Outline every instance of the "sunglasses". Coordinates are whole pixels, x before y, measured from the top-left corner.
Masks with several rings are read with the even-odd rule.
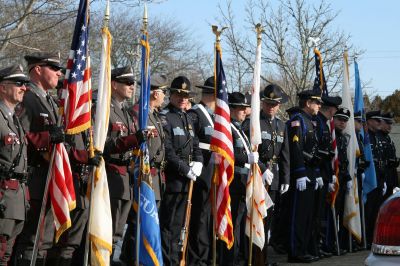
[[[51,70],[56,72],[62,70],[60,68],[55,66],[49,65],[44,65],[44,67],[46,67],[50,69],[51,69]]]
[[[25,81],[15,81],[11,82],[6,82],[2,84],[11,84],[16,86],[17,87],[21,87],[29,83]]]

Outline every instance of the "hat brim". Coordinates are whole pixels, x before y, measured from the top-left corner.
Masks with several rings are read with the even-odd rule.
[[[229,103],[229,105],[228,103],[229,107],[251,107],[251,105],[243,103]]]
[[[340,114],[335,114],[334,117],[341,119],[343,119],[347,121],[348,121],[350,117],[346,115]]]
[[[215,92],[215,88],[210,86],[196,85],[196,87],[201,89],[202,91],[202,93],[213,93]]]
[[[125,83],[123,84],[129,83],[133,83],[136,81],[132,78],[115,78],[111,80],[114,81],[115,81],[119,83]]]
[[[288,96],[284,95],[282,95],[282,98],[271,98],[263,96],[261,97],[261,101],[274,104],[283,104],[287,102],[288,100]]]
[[[4,81],[3,80],[5,81],[7,80],[14,81],[19,81],[28,82],[31,80],[26,76],[15,76],[17,77],[13,77],[4,79],[0,79],[0,81]]]

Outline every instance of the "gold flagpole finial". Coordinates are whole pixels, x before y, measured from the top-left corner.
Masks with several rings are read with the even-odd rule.
[[[146,32],[147,31],[148,21],[147,9],[147,5],[145,3],[144,7],[143,20],[143,27],[142,31]]]
[[[263,26],[262,27],[261,23],[257,23],[255,26],[255,28],[257,35],[257,41],[258,43],[261,42],[261,41],[262,37],[261,39],[262,33],[264,33],[265,32]]]
[[[213,32],[216,36],[216,42],[219,43],[220,41],[220,37],[223,31],[229,27],[222,27],[221,30],[218,30],[218,26],[214,25],[212,25],[212,30]]]

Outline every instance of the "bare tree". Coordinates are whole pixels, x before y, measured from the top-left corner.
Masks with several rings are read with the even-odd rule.
[[[330,90],[337,90],[336,86],[342,82],[342,53],[347,48],[351,54],[360,54],[360,51],[356,51],[350,43],[350,35],[343,31],[334,29],[332,22],[337,18],[338,12],[332,10],[328,2],[323,0],[316,5],[307,4],[305,0],[280,0],[277,7],[272,8],[268,1],[258,0],[248,0],[246,6],[246,21],[243,27],[239,28],[231,7],[231,0],[227,0],[226,7],[220,7],[222,18],[219,23],[230,26],[227,38],[228,45],[233,56],[232,62],[233,76],[239,84],[251,84],[251,75],[254,67],[255,39],[254,26],[260,22],[264,27],[262,60],[264,73],[261,75],[264,82],[276,81],[285,88],[293,103],[297,92],[311,88],[315,75],[314,52],[308,43],[309,37],[320,37],[319,47],[324,61],[324,69]],[[238,34],[241,30],[242,34]]]

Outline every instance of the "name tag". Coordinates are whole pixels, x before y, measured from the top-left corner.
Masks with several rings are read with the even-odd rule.
[[[278,142],[282,143],[283,141],[283,137],[281,136],[277,136],[277,142]]]
[[[205,127],[205,135],[212,135],[213,131],[213,128],[211,127]]]
[[[271,134],[270,134],[266,131],[262,131],[261,133],[261,137],[262,139],[271,140]]]
[[[179,127],[175,127],[177,128],[173,128],[173,132],[175,136],[184,136],[185,134],[184,135],[184,130]]]

